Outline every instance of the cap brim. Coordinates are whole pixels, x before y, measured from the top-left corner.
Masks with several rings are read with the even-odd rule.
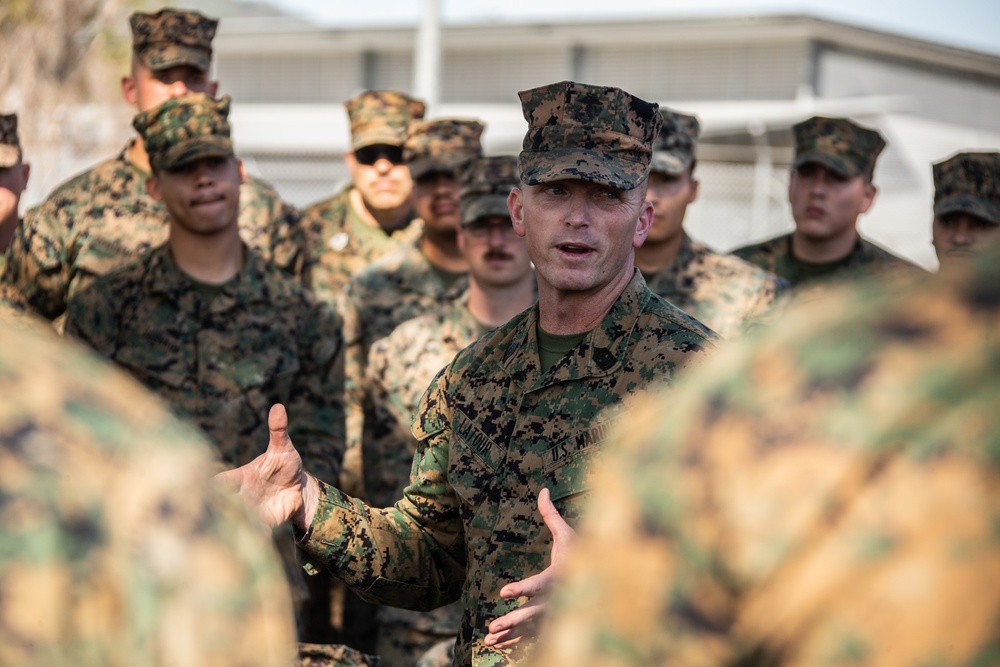
[[[832,155],[814,150],[815,151],[807,151],[797,156],[792,167],[797,168],[807,164],[819,164],[825,167],[834,173],[844,178],[851,178],[862,173],[850,162],[841,157]]]
[[[653,151],[650,167],[650,173],[663,173],[672,176],[679,176],[685,174],[690,168],[693,161],[689,158],[686,159],[668,152]]]
[[[196,160],[209,157],[227,157],[234,156],[232,140],[227,137],[205,137],[192,141],[184,142],[171,148],[157,163],[158,168],[168,171],[177,169]]]
[[[510,213],[507,204],[507,196],[496,194],[471,197],[461,202],[461,224],[468,224],[480,218],[493,215],[509,217]]]
[[[352,135],[352,150],[356,151],[369,146],[376,145],[384,145],[398,147],[403,146],[405,138],[402,134],[387,127],[373,130],[367,130],[358,134]]]
[[[171,44],[163,47],[149,47],[143,53],[139,54],[139,59],[145,66],[154,71],[160,71],[178,66],[191,66],[202,72],[209,72],[211,64],[211,53],[199,48]]]
[[[519,164],[522,184],[537,185],[559,180],[578,179],[601,184],[621,190],[632,190],[644,181],[648,175],[648,164],[625,160],[613,153],[583,149],[575,147],[552,151],[541,151],[537,152],[521,151],[519,158]]]
[[[965,213],[984,220],[990,223],[1000,225],[1000,203],[983,198],[967,194],[960,194],[944,198],[935,204],[934,213],[935,217],[955,213]]]
[[[463,164],[471,159],[464,156],[445,155],[425,158],[417,158],[407,162],[412,179],[417,179],[429,173],[435,172],[448,173],[456,175],[458,170]]]

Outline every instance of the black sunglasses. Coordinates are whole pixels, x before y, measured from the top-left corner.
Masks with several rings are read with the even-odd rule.
[[[403,164],[403,148],[400,146],[395,146],[376,144],[357,149],[354,153],[355,158],[358,163],[363,165],[370,166],[374,165],[379,159],[385,159],[394,165],[399,165]]]

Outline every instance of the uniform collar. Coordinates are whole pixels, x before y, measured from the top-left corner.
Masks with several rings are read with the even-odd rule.
[[[149,267],[146,283],[148,293],[162,295],[177,304],[181,309],[195,312],[200,310],[201,299],[191,278],[179,269],[172,256],[168,244],[164,244],[150,252]],[[267,266],[262,258],[243,244],[244,256],[243,267],[233,278],[223,285],[221,291],[211,302],[209,312],[224,312],[240,306],[259,301],[267,301],[269,297],[264,288]]]

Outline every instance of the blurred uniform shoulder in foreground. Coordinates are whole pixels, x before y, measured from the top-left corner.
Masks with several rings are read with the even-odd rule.
[[[962,665],[997,664],[997,620],[1000,616],[1000,339],[1000,246],[996,246],[971,265],[903,286],[882,282],[835,288],[765,330],[720,352],[682,387],[645,401],[615,438],[583,526],[537,665]]]
[[[187,667],[232,665],[288,667],[295,657],[295,643],[290,594],[269,534],[255,525],[236,500],[215,492],[208,481],[214,465],[210,447],[195,431],[170,417],[162,405],[119,371],[82,348],[58,338],[46,325],[0,311],[0,510],[0,664],[36,667],[149,665]]]

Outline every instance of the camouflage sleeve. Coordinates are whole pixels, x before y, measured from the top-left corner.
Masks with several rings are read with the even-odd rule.
[[[301,305],[303,314],[299,346],[302,362],[293,388],[291,405],[287,406],[292,422],[291,435],[302,456],[305,469],[319,479],[336,482],[339,476],[345,447],[344,376],[345,351],[342,338],[340,318],[329,304],[315,303],[309,295],[303,294]]]
[[[306,552],[323,564],[360,595],[370,601],[414,610],[431,610],[458,599],[464,582],[466,557],[464,531],[457,498],[447,479],[449,436],[445,405],[447,378],[443,371],[425,396],[420,409],[426,412],[425,424],[434,424],[431,428],[413,427],[419,443],[410,482],[403,499],[390,508],[376,510],[332,487],[321,484],[321,497],[314,519],[302,543]]]
[[[64,239],[66,222],[59,217],[59,212],[47,201],[27,211],[23,224],[18,227],[8,250],[8,259],[3,271],[3,282],[16,288],[34,311],[50,320],[64,313],[71,276],[71,265]]]

